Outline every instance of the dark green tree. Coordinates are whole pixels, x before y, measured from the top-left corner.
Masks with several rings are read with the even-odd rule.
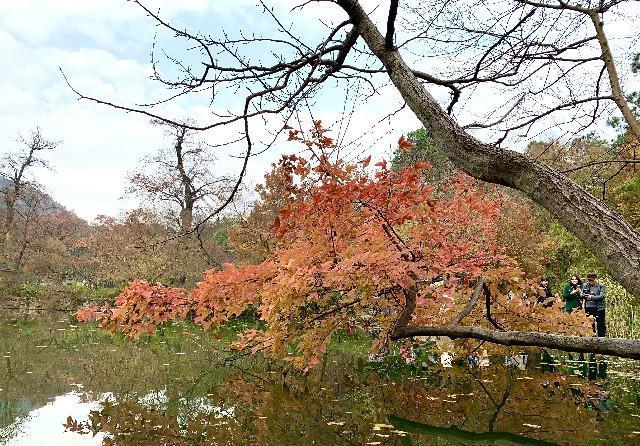
[[[425,172],[425,177],[428,182],[436,186],[440,185],[452,174],[458,170],[455,167],[437,144],[431,137],[428,131],[423,128],[408,132],[407,140],[414,144],[412,148],[405,148],[399,147],[394,151],[392,161],[392,170],[398,171],[410,166],[414,166],[420,162],[429,162],[433,167]]]

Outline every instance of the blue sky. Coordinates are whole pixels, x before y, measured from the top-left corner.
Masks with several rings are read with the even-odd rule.
[[[117,0],[23,0],[18,2],[0,1],[0,49],[3,61],[0,80],[0,152],[14,150],[17,136],[39,125],[47,137],[64,141],[48,158],[55,170],[37,172],[37,178],[58,201],[81,216],[90,220],[98,214],[114,215],[135,205],[135,200],[121,200],[126,183],[124,175],[135,167],[138,159],[164,145],[162,129],[149,125],[148,119],[77,99],[64,82],[58,67],[63,69],[74,86],[84,92],[124,104],[150,101],[167,95],[161,86],[150,80],[149,53],[158,30],[139,8],[130,2]],[[222,28],[233,32],[239,29],[257,31],[265,28],[268,19],[253,0],[216,1],[198,0],[169,1],[149,0],[144,3],[180,27],[217,32]],[[353,157],[365,149],[379,158],[389,153],[400,135],[420,126],[415,117],[406,109],[391,120],[378,123],[379,119],[397,107],[400,102],[396,92],[389,86],[361,107],[351,122],[346,140],[358,140],[362,147],[350,146]],[[292,16],[293,25],[311,40],[322,27],[318,21],[335,22],[345,19],[334,5],[314,5]],[[194,96],[159,107],[159,112],[168,116],[207,121],[212,110],[206,98]],[[314,115],[330,125],[338,120],[342,109],[341,91],[326,89],[314,105]],[[259,182],[269,164],[281,154],[297,149],[283,141],[272,150],[251,160],[247,179],[250,185]],[[238,171],[238,160],[228,155],[237,154],[237,147],[219,151],[216,170],[231,175]],[[232,137],[234,128],[206,133],[203,137],[212,142]],[[387,1],[365,1],[370,10],[381,4],[374,15],[383,24]],[[160,33],[158,39],[163,46],[180,54],[182,50],[165,34]],[[484,110],[493,102],[500,101],[499,95],[488,94],[478,100],[479,109]],[[298,2],[291,0],[274,0],[268,3],[285,12]],[[234,95],[228,95],[223,103],[215,104],[218,109],[234,106]],[[263,130],[257,128],[258,139]]]
[[[135,200],[122,200],[126,173],[135,167],[139,158],[163,144],[161,129],[148,125],[148,119],[76,99],[64,82],[58,67],[63,69],[74,86],[84,92],[125,104],[130,104],[164,97],[165,91],[150,79],[149,54],[157,29],[138,7],[129,2],[116,0],[26,0],[18,2],[0,2],[0,50],[3,55],[3,69],[0,76],[0,151],[14,150],[17,137],[38,125],[49,138],[64,141],[57,150],[47,156],[55,170],[37,172],[37,178],[58,201],[81,216],[90,220],[100,213],[114,215],[135,205]],[[235,0],[232,8],[227,1],[149,1],[145,3],[174,23],[194,29],[259,29],[266,21],[253,0]],[[209,109],[203,98],[190,98],[159,108],[166,115],[206,120]],[[248,182],[254,184],[259,181],[270,163],[282,152],[295,149],[283,142],[276,149],[251,160]],[[381,155],[402,132],[418,127],[417,120],[407,113],[404,120],[386,139],[376,143],[382,146]],[[217,169],[232,175],[238,168],[237,161],[222,150],[218,155]],[[331,122],[341,110],[330,110],[334,100],[328,96],[324,98],[326,110],[317,109],[317,117]],[[308,31],[316,28],[317,22],[305,14],[298,14],[297,25]],[[363,132],[366,127],[353,124],[353,135]],[[160,43],[172,42],[166,35],[159,34]],[[205,138],[215,142],[218,136],[207,134]]]

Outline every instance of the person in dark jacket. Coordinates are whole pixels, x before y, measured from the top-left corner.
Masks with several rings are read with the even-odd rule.
[[[539,284],[539,290],[537,298],[538,303],[543,305],[545,308],[553,306],[553,301],[554,295],[551,291],[549,287],[549,282],[547,276],[541,276]]]
[[[582,308],[581,293],[582,281],[578,275],[572,275],[568,283],[564,286],[562,294],[562,298],[565,303],[564,312],[570,313],[576,308]]]
[[[606,291],[604,285],[598,282],[596,274],[587,274],[587,283],[583,284],[582,289],[581,296],[585,302],[585,313],[595,317],[595,327],[594,327],[598,337],[603,337],[606,335],[605,312],[605,297]]]

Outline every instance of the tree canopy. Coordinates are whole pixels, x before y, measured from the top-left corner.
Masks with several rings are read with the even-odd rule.
[[[370,96],[390,82],[454,165],[475,178],[517,189],[547,210],[594,253],[613,276],[633,294],[640,295],[640,236],[627,221],[562,173],[543,163],[506,147],[552,127],[566,135],[579,133],[610,112],[609,105],[623,118],[633,139],[640,137],[640,126],[632,108],[633,97],[624,90],[623,77],[613,53],[602,17],[615,17],[633,24],[635,14],[615,16],[629,3],[621,0],[577,2],[516,0],[507,2],[484,2],[481,7],[463,0],[420,4],[391,1],[383,32],[378,25],[380,8],[371,14],[359,0],[338,0],[323,2],[303,2],[292,10],[311,10],[317,3],[333,12],[338,19],[325,25],[324,31],[306,34],[295,28],[295,13],[286,20],[264,2],[259,5],[273,26],[256,34],[241,29],[222,33],[191,31],[169,22],[139,1],[135,2],[161,29],[190,44],[192,54],[168,54],[161,61],[153,54],[154,78],[172,90],[169,99],[208,90],[214,102],[238,91],[248,91],[227,114],[215,114],[210,122],[195,123],[188,128],[205,130],[234,125],[245,144],[244,161],[228,198],[214,213],[225,207],[236,193],[247,170],[256,142],[251,128],[274,124],[276,138],[282,131],[272,117],[280,116],[280,128],[313,97],[341,85],[348,92],[360,84]],[[79,98],[175,123],[173,119],[155,112],[152,104],[140,107],[121,104],[74,89]],[[480,91],[503,98],[478,121],[461,122],[466,103],[486,100]],[[450,91],[449,101],[437,101],[431,91]],[[485,142],[477,138],[489,129],[495,139]],[[193,56],[200,58],[200,65],[185,62]],[[165,70],[165,61],[178,68]]]
[[[116,307],[94,307],[79,311],[79,319],[101,318],[103,327],[135,336],[155,330],[156,325],[192,314],[205,329],[225,323],[250,310],[255,311],[265,326],[246,330],[237,346],[263,351],[278,357],[291,354],[290,359],[300,368],[316,365],[334,333],[343,330],[365,330],[373,334],[372,352],[386,351],[389,341],[408,337],[436,334],[483,339],[488,335],[497,343],[557,342],[558,334],[591,335],[591,320],[581,312],[569,314],[538,304],[537,284],[526,279],[523,272],[498,241],[500,203],[490,191],[494,186],[479,183],[462,173],[455,174],[436,196],[423,173],[430,167],[422,162],[398,171],[390,170],[385,160],[377,163],[373,172],[368,172],[369,157],[354,164],[331,158],[335,144],[318,121],[308,136],[290,129],[289,139],[302,143],[307,155],[285,155],[266,178],[262,196],[285,197],[271,228],[275,241],[273,250],[259,263],[240,265],[226,264],[223,269],[210,269],[191,292],[137,281],[128,286],[116,301]],[[558,348],[586,350],[586,346],[557,344]],[[528,331],[556,333],[550,339]],[[402,138],[399,143],[409,150],[413,145]],[[634,356],[633,349],[616,353]],[[477,305],[482,292],[484,305]]]

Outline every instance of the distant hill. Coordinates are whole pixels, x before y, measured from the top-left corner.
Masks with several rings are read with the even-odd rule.
[[[47,194],[35,188],[28,186],[28,191],[40,197],[39,210],[44,213],[54,213],[63,211],[67,211],[67,209]],[[4,190],[9,187],[11,187],[11,181],[0,174],[0,191]],[[19,200],[17,204],[18,209],[26,209],[27,203],[23,200]],[[4,208],[4,203],[2,199],[0,199],[0,210]]]

